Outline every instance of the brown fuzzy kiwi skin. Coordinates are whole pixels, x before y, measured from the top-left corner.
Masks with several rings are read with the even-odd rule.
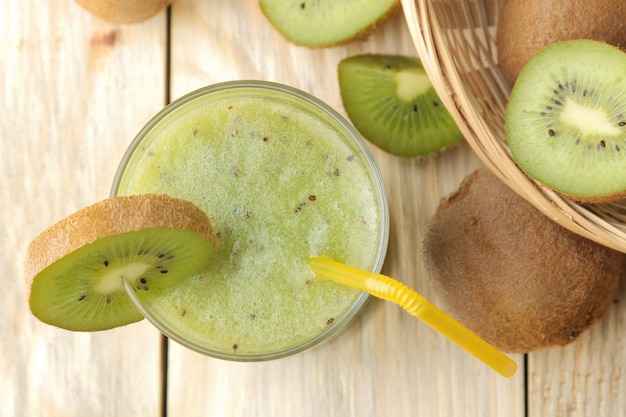
[[[626,49],[626,1],[620,0],[505,0],[500,11],[496,32],[496,44],[498,52],[498,63],[504,77],[512,87],[525,63],[538,51],[551,44],[566,40],[589,39],[600,41]]]
[[[592,196],[584,196],[565,193],[557,190],[552,190],[561,197],[567,199],[580,203],[585,204],[595,204],[610,203],[622,201],[626,199],[626,190],[622,190],[614,193],[604,195]],[[536,181],[535,180],[529,177],[532,181]],[[537,180],[536,182],[540,184]]]
[[[458,191],[442,201],[428,224],[422,247],[425,266],[437,300],[449,314],[502,351],[513,353],[523,353],[546,347],[569,344],[582,332],[602,317],[615,292],[624,269],[624,254],[600,245],[565,229],[551,220],[514,192],[484,166],[465,178]]]
[[[171,0],[74,0],[81,6],[89,12],[109,22],[123,24],[129,24],[141,22],[155,15],[160,11],[171,3]]]
[[[70,253],[100,238],[121,233],[140,230],[146,228],[183,228],[194,232],[208,239],[216,247],[216,237],[208,215],[191,202],[162,194],[142,194],[138,195],[111,197],[81,209],[49,227],[31,241],[27,248],[24,266],[24,278],[29,290],[36,275],[49,265]]]

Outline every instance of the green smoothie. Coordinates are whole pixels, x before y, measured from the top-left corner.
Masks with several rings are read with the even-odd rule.
[[[164,193],[193,201],[209,214],[217,231],[218,246],[208,271],[178,285],[166,294],[157,297],[137,292],[141,309],[165,334],[190,347],[209,355],[236,360],[255,360],[283,356],[313,345],[345,324],[358,311],[367,296],[362,292],[316,277],[306,264],[309,257],[323,255],[367,270],[380,271],[387,243],[387,206],[380,179],[368,153],[343,120],[324,105],[301,93],[270,83],[235,83],[216,86],[184,98],[168,108],[142,131],[129,150],[116,179],[113,194]]]

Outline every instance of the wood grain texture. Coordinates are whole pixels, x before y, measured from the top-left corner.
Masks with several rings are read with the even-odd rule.
[[[582,333],[574,342],[564,347],[546,349],[529,354],[528,365],[528,380],[529,416],[569,416],[573,417],[594,416],[626,416],[626,402],[623,397],[626,390],[626,379],[623,374],[626,367],[626,347],[624,337],[626,326],[626,291],[622,279],[622,284],[615,295],[614,301],[608,308],[602,321],[586,332]]]
[[[21,262],[28,241],[52,222],[109,194],[112,179],[124,151],[138,130],[164,105],[169,92],[172,100],[194,89],[215,82],[248,78],[281,82],[308,91],[343,113],[336,76],[336,65],[343,57],[366,52],[416,54],[401,14],[363,42],[327,49],[307,49],[289,44],[266,23],[255,1],[174,0],[171,10],[171,54],[168,61],[166,13],[162,13],[141,24],[121,26],[100,21],[69,0],[46,2],[0,0],[1,43],[0,58],[0,195],[0,260],[7,269],[1,281],[5,298],[0,307],[0,403],[0,416],[161,416],[161,336],[146,321],[108,332],[86,334],[66,332],[40,323],[30,315],[25,299]],[[277,361],[247,364],[210,359],[170,342],[167,381],[167,415],[289,417],[415,416],[496,417],[608,416],[626,415],[624,368],[626,361],[624,288],[623,284],[603,320],[567,347],[542,350],[528,355],[528,382],[525,378],[523,355],[514,356],[521,368],[516,377],[506,380],[396,306],[372,299],[362,314],[344,333],[310,351]],[[481,163],[463,142],[452,149],[422,159],[400,159],[371,148],[385,181],[391,212],[390,246],[383,272],[408,284],[436,303],[422,264],[420,246],[427,222],[442,197],[454,191],[464,176]],[[170,91],[166,91],[167,62],[171,62]],[[524,399],[528,383],[528,411]]]
[[[165,20],[163,15],[138,26],[114,26],[94,18],[70,0],[43,2],[27,1],[3,1],[0,16],[1,37],[0,64],[2,110],[0,114],[0,178],[1,244],[0,259],[5,268],[2,280],[3,301],[0,308],[0,366],[0,416],[72,416],[87,415],[110,416],[159,416],[161,403],[160,336],[150,325],[141,323],[108,332],[92,333],[73,333],[42,324],[29,313],[21,267],[27,242],[53,222],[82,207],[108,196],[115,170],[127,146],[138,130],[165,102]]]

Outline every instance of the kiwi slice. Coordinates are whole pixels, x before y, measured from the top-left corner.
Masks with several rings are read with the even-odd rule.
[[[340,61],[338,68],[339,86],[344,107],[348,116],[356,128],[365,138],[385,151],[395,155],[407,157],[426,155],[448,147],[461,139],[462,135],[453,118],[441,102],[437,93],[419,60],[411,57],[395,55],[364,54],[349,57]]]
[[[505,121],[506,136],[513,157],[522,170],[538,181],[567,197],[582,202],[602,202],[626,198],[626,53],[613,46],[593,40],[574,40],[552,44],[534,55],[523,68],[512,90],[506,110]]]
[[[522,353],[556,345],[565,345],[573,341],[586,329],[601,319],[619,284],[624,266],[624,255],[569,231],[550,219],[517,194],[486,168],[482,167],[467,177],[456,192],[443,200],[428,223],[423,243],[424,263],[437,300],[449,314],[499,349],[513,353]]]
[[[319,47],[342,44],[350,41],[367,37],[372,31],[397,12],[400,8],[400,0],[344,0],[340,1],[328,0],[260,0],[259,4],[263,13],[272,26],[287,39],[295,44],[310,47]]]
[[[25,264],[25,279],[30,289],[29,304],[33,315],[45,323],[72,331],[91,331],[104,330],[138,321],[143,318],[124,290],[123,278],[139,291],[157,294],[202,271],[207,267],[215,246],[215,239],[209,218],[202,210],[190,202],[165,195],[145,194],[110,198],[79,210],[45,230],[28,245]]]

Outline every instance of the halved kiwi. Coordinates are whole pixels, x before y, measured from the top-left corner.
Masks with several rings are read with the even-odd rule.
[[[33,315],[45,323],[69,330],[80,331],[104,330],[138,321],[143,318],[124,290],[123,278],[140,291],[157,293],[173,286],[190,276],[200,273],[206,268],[214,250],[215,239],[209,218],[202,210],[190,202],[165,195],[146,194],[110,198],[84,208],[56,223],[37,236],[28,246],[25,265],[25,279],[30,289],[29,304]]]
[[[263,13],[269,22],[287,39],[295,44],[310,47],[318,47],[342,44],[347,42],[365,37],[400,9],[400,0],[344,0],[340,1],[328,0],[260,0],[259,4]]]
[[[338,71],[340,90],[344,107],[350,119],[358,131],[368,140],[387,152],[395,155],[407,157],[425,155],[448,147],[463,138],[461,132],[450,114],[440,101],[439,97],[419,60],[408,56],[372,54],[364,54],[348,57],[339,62]]]
[[[574,40],[552,44],[534,55],[523,68],[512,90],[505,117],[506,137],[514,159],[523,171],[541,183],[572,199],[583,202],[602,202],[626,198],[626,53],[615,47],[601,42],[589,40]]]

